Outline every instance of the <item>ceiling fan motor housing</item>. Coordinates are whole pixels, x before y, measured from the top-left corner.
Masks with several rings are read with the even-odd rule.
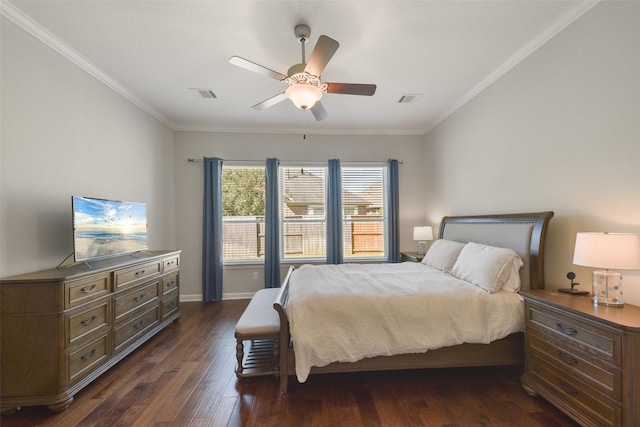
[[[297,39],[301,42],[306,42],[310,37],[311,31],[309,26],[304,24],[297,24],[294,29],[294,33]]]

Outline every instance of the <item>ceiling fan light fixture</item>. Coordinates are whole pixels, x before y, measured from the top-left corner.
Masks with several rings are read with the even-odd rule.
[[[323,92],[319,87],[311,84],[301,82],[290,85],[285,92],[285,96],[293,102],[296,107],[303,110],[310,109],[322,98]]]

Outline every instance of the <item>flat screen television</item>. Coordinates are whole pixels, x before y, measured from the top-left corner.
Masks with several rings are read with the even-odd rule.
[[[77,196],[72,196],[74,258],[76,262],[113,256],[148,249],[147,208],[146,203],[129,202]]]

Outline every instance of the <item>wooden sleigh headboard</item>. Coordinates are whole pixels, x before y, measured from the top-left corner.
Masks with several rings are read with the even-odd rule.
[[[520,271],[521,279],[521,289],[525,290],[534,289],[544,289],[544,254],[546,235],[548,223],[555,213],[551,211],[531,213],[466,216],[448,216],[443,218],[440,225],[439,238],[457,241],[465,243],[472,242],[513,249],[523,260],[524,265]]]

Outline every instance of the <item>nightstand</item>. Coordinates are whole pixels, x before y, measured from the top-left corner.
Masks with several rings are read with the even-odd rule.
[[[620,308],[593,305],[590,296],[575,296],[550,290],[522,291],[525,302],[525,372],[521,378],[522,386],[532,395],[539,394],[582,425],[589,426],[636,426],[640,417],[640,307],[628,304]]]
[[[400,257],[401,262],[421,262],[424,257],[424,255],[419,255],[418,252],[401,252],[401,259]]]

